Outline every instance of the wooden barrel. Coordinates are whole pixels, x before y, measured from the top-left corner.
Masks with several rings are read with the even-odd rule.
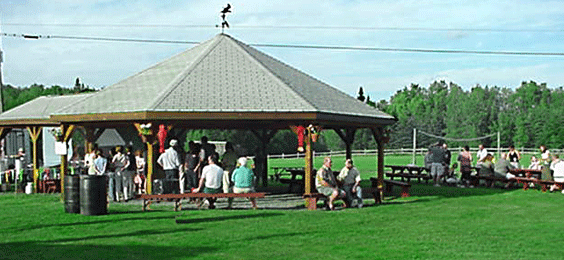
[[[86,175],[80,175],[80,213],[83,215],[103,215],[107,214],[107,199],[106,180],[106,176]]]
[[[67,175],[64,179],[64,198],[65,212],[70,213],[80,213],[79,189],[80,179],[78,175]]]

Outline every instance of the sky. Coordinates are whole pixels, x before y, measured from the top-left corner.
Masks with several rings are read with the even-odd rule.
[[[564,53],[564,1],[527,1],[517,0],[481,1],[396,0],[368,1],[297,1],[293,0],[277,1],[230,1],[233,8],[227,19],[231,27],[224,32],[247,44],[277,44],[414,49]],[[412,83],[427,87],[436,79],[456,83],[468,91],[477,85],[516,88],[525,80],[546,83],[551,89],[564,86],[564,55],[496,55],[429,53],[254,47],[259,50],[316,78],[352,96],[356,96],[360,85],[374,101],[389,98]],[[75,36],[204,42],[222,31],[214,25],[221,24],[219,12],[228,1],[187,1],[61,0],[0,0],[0,29],[2,33],[50,36]],[[108,86],[196,45],[189,44],[151,43],[59,39],[30,39],[3,36],[1,46],[5,56],[2,68],[3,83],[23,87],[33,84],[72,86],[78,76],[85,85],[95,88]]]

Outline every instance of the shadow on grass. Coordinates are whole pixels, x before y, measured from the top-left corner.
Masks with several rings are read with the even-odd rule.
[[[68,223],[60,223],[54,224],[38,225],[28,226],[20,228],[13,230],[20,231],[26,231],[36,229],[40,229],[52,227],[59,227],[80,226],[96,224],[112,223],[124,221],[149,220],[168,219],[172,220],[175,217],[171,216],[141,216],[137,217],[114,218],[99,220],[88,221],[84,221]],[[94,216],[99,218],[100,216]],[[103,215],[106,216],[108,215]]]
[[[201,218],[192,218],[186,217],[186,218],[182,215],[176,217],[176,223],[179,224],[191,224],[207,222],[213,222],[230,220],[235,219],[243,219],[260,218],[278,216],[284,215],[280,213],[259,213],[257,214],[236,215],[230,216],[221,216]]]
[[[201,255],[219,250],[219,248],[211,247],[194,247],[186,246],[180,247],[145,245],[110,245],[88,244],[74,244],[70,245],[60,244],[54,244],[42,242],[17,242],[11,243],[0,244],[0,252],[2,252],[2,259],[98,259],[143,259],[147,260],[158,259],[178,259],[193,258]]]

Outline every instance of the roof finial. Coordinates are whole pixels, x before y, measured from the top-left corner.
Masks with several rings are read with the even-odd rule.
[[[231,13],[231,7],[230,3],[227,3],[226,7],[223,8],[220,12],[221,15],[220,16],[222,19],[221,27],[222,29],[222,33],[224,32],[224,28],[229,28],[229,25],[227,21],[226,22],[226,17],[227,13]]]

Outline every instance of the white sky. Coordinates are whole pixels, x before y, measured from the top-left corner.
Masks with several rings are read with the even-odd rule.
[[[522,1],[518,0],[480,1],[388,1],[256,1],[232,1],[233,11],[228,17],[231,28],[225,32],[248,44],[258,43],[319,45],[493,51],[564,52],[564,1]],[[477,84],[513,88],[518,87],[522,81],[546,82],[550,88],[564,86],[564,56],[516,56],[457,54],[446,54],[319,50],[256,47],[260,50],[355,97],[361,85],[373,100],[388,99],[397,91],[412,83],[428,86],[433,80],[443,79],[469,89]],[[68,26],[49,26],[44,24],[105,25],[215,25],[220,23],[219,12],[227,1],[158,1],[28,0],[0,0],[1,31],[5,33],[172,40],[206,41],[221,31],[215,28]],[[113,84],[154,64],[195,45],[68,40],[54,39],[26,40],[22,38],[2,37],[2,46],[5,59],[2,67],[4,83],[20,86],[35,84],[72,86],[77,76],[87,85],[97,88]],[[354,30],[321,30],[286,28],[282,26],[392,27],[399,28],[443,28],[500,29],[505,31]],[[277,28],[248,28],[253,26],[272,26]]]

